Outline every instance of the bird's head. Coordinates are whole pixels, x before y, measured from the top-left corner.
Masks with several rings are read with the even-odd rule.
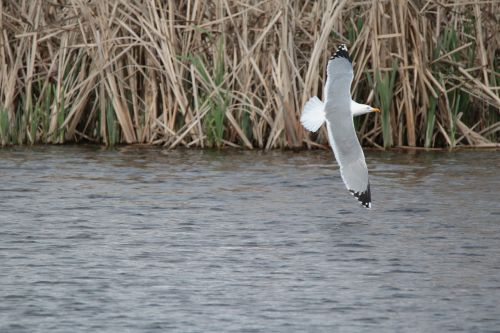
[[[352,112],[353,116],[357,116],[372,112],[379,112],[381,111],[377,108],[374,108],[368,105],[364,104],[360,104],[354,101],[351,101],[351,114]]]

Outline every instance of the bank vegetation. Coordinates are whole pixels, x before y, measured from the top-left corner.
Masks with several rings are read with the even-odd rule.
[[[327,59],[340,43],[347,43],[356,67],[352,91],[355,100],[379,107],[383,112],[356,118],[355,123],[362,145],[376,147],[417,147],[498,146],[500,134],[500,1],[474,0],[389,0],[357,1],[335,0],[251,0],[0,0],[0,140],[2,145],[46,143],[93,142],[111,145],[122,143],[149,143],[170,147],[201,147],[292,148],[324,146],[328,143],[325,129],[311,135],[300,126],[299,117],[304,104],[313,94],[321,97]]]

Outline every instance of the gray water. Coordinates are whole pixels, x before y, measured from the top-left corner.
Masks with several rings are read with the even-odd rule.
[[[500,332],[500,205],[498,201],[500,153],[496,151],[440,153],[396,153],[366,152],[371,177],[373,209],[362,209],[344,187],[329,151],[278,152],[212,151],[167,151],[159,149],[131,148],[108,150],[90,146],[65,146],[61,147],[10,148],[0,149],[0,332],[372,332],[376,331],[423,332],[463,331],[470,332]]]

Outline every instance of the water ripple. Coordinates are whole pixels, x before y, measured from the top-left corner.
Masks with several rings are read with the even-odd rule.
[[[125,147],[107,151],[93,146],[42,147],[0,149],[0,300],[0,332],[330,332],[405,331],[430,332],[496,332],[500,326],[500,214],[494,194],[500,187],[500,180],[490,165],[500,165],[500,156],[495,152],[408,155],[385,152],[367,152],[375,207],[369,211],[360,208],[346,191],[329,152],[177,151]]]

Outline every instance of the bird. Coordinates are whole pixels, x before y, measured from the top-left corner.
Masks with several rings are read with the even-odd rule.
[[[325,122],[327,130],[329,143],[340,168],[341,177],[349,192],[366,208],[371,208],[371,193],[367,167],[363,151],[357,137],[354,126],[353,117],[372,112],[380,112],[380,109],[352,101],[350,89],[353,78],[353,69],[352,62],[345,44],[341,44],[330,58],[327,65],[326,74],[326,83],[324,87],[323,102],[315,95],[306,102],[300,120],[303,126],[311,132],[316,132]]]

